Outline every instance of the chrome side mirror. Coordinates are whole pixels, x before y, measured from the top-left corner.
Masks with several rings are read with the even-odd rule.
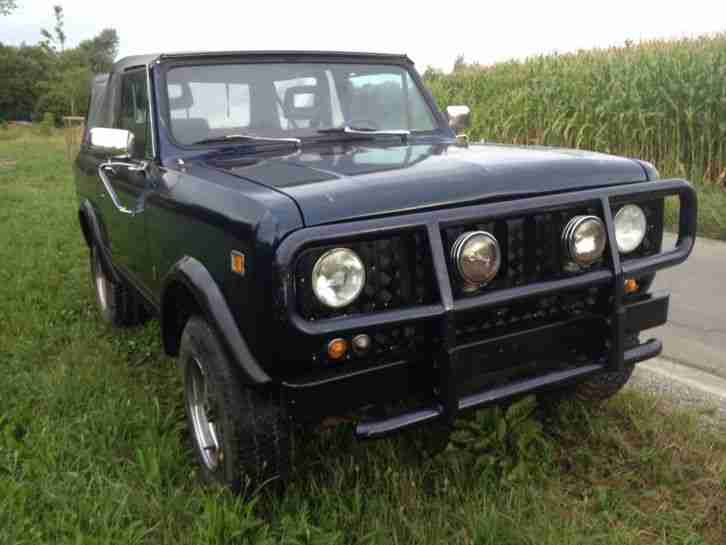
[[[470,126],[471,116],[470,107],[463,105],[453,105],[446,108],[446,112],[448,117],[449,127],[455,131],[457,135],[465,130]]]
[[[132,155],[134,147],[134,135],[130,131],[122,129],[96,127],[91,129],[89,133],[89,143],[91,152],[109,158],[125,160],[123,159],[129,159]]]

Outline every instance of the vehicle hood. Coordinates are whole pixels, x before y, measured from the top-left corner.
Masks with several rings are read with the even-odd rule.
[[[634,160],[591,152],[528,146],[490,145],[473,145],[467,148],[440,144],[389,145],[367,142],[320,146],[287,155],[225,155],[206,158],[209,165],[286,194],[297,202],[307,226],[436,208],[606,186],[647,180],[645,169]]]

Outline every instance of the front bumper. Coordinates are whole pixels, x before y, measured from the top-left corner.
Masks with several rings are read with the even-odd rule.
[[[277,266],[283,280],[283,291],[289,322],[298,333],[314,338],[360,330],[371,327],[427,320],[435,323],[441,340],[440,347],[427,362],[393,362],[372,368],[320,377],[315,380],[283,382],[283,392],[292,415],[335,414],[336,407],[352,407],[356,398],[370,402],[404,398],[406,394],[421,391],[421,385],[432,387],[433,400],[418,408],[391,418],[359,424],[357,434],[361,437],[377,437],[403,428],[437,419],[451,423],[459,412],[497,402],[523,393],[579,380],[590,374],[606,370],[615,370],[657,355],[661,349],[660,341],[652,340],[638,346],[624,349],[627,335],[665,323],[669,296],[661,294],[642,296],[637,300],[626,299],[623,289],[624,279],[642,277],[663,268],[681,263],[688,257],[695,241],[696,223],[696,193],[687,181],[669,180],[496,203],[483,205],[306,229],[292,235],[281,244],[277,256]],[[441,233],[446,226],[464,220],[493,219],[515,214],[540,212],[557,207],[583,205],[598,206],[608,230],[609,267],[576,276],[493,291],[466,298],[455,298],[452,292]],[[440,298],[440,303],[397,310],[314,321],[304,320],[296,311],[292,265],[298,253],[309,246],[349,241],[353,237],[367,237],[421,228],[427,231]],[[462,386],[497,357],[497,350],[508,344],[545,349],[570,329],[586,326],[582,319],[550,324],[545,327],[463,345],[456,333],[456,314],[519,300],[592,286],[608,287],[612,294],[610,310],[597,326],[605,342],[605,356],[570,368],[557,370],[464,394]],[[679,237],[675,249],[647,257],[622,261],[616,248],[611,201],[663,198],[675,195],[680,199]]]

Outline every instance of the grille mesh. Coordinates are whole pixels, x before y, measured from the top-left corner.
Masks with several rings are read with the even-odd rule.
[[[527,299],[500,306],[472,311],[457,316],[456,329],[458,342],[470,342],[485,337],[497,336],[546,324],[593,314],[602,314],[609,302],[609,289],[593,287],[584,289],[569,291],[546,296]]]

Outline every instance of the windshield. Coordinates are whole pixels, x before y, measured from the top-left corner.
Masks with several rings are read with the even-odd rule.
[[[438,128],[432,112],[408,71],[396,65],[309,63],[263,63],[184,66],[171,68],[167,74],[167,88],[171,131],[175,140],[184,145],[206,141],[244,136],[301,138],[320,134],[320,130],[347,127],[364,130],[407,130],[412,132],[431,131]]]

